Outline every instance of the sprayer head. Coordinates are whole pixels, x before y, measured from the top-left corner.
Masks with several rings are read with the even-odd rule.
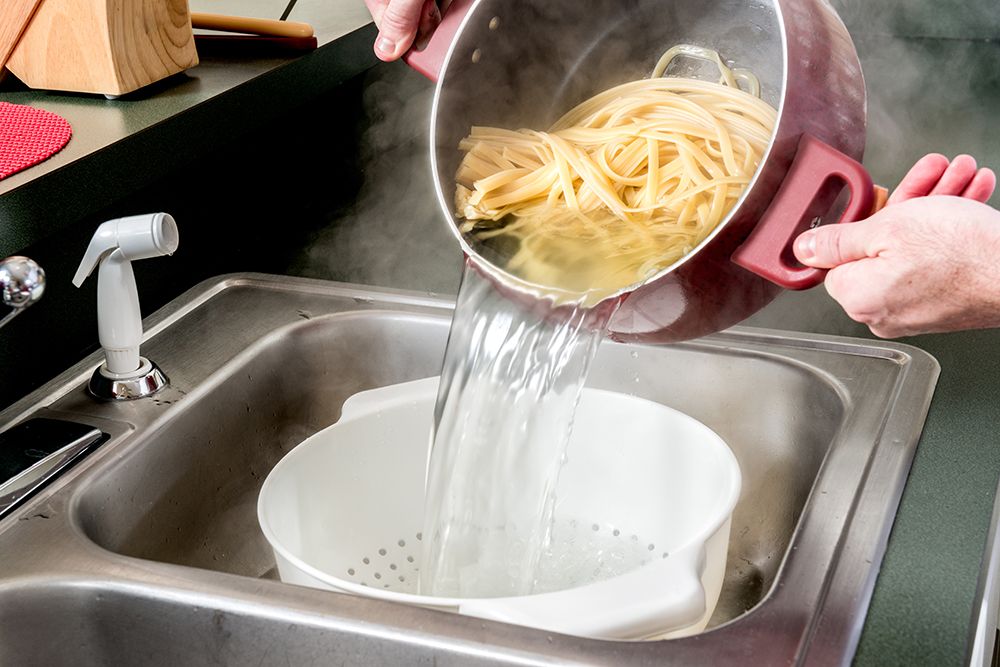
[[[121,250],[124,260],[130,261],[172,254],[178,247],[179,237],[175,220],[167,213],[154,213],[116,219],[103,223],[94,234],[73,280],[74,285],[79,288],[102,259],[115,250]]]

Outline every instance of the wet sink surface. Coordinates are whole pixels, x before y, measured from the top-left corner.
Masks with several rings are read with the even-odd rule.
[[[297,664],[363,661],[376,664],[485,661],[500,663],[569,662],[619,664],[666,661],[707,663],[792,662],[818,654],[835,662],[850,659],[938,370],[933,358],[906,346],[743,329],[668,348],[603,344],[587,385],[641,395],[688,413],[717,431],[732,447],[743,471],[743,491],[734,515],[726,579],[710,631],[685,639],[640,643],[585,640],[403,606],[290,586],[274,581],[274,559],[257,525],[255,503],[263,479],[282,456],[304,438],[336,421],[344,399],[360,390],[435,375],[440,368],[450,317],[450,303],[419,295],[289,278],[239,274],[205,283],[152,317],[144,352],[169,374],[172,386],[151,400],[103,405],[88,398],[82,389],[97,360],[92,357],[0,415],[4,428],[30,413],[90,423],[113,435],[110,443],[1,524],[0,645],[12,662],[39,660],[38,644],[54,626],[71,633],[64,656],[52,645],[45,664],[124,664],[140,657],[146,665],[261,660],[262,645]]]

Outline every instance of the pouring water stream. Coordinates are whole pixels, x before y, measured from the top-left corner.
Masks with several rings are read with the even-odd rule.
[[[428,466],[423,555],[420,581],[421,593],[447,597],[490,597],[526,595],[557,587],[549,575],[540,580],[540,563],[551,546],[558,474],[566,459],[574,412],[588,371],[613,310],[566,305],[543,316],[505,297],[491,281],[467,264],[457,302],[446,352],[435,415],[435,428]]]

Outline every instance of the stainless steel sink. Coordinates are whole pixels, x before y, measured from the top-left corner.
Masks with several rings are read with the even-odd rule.
[[[714,429],[733,447],[742,468],[745,487],[735,512],[724,593],[708,631],[693,637],[656,642],[620,642],[587,640],[275,582],[273,557],[256,524],[255,503],[261,483],[277,460],[303,439],[337,420],[343,399],[362,389],[438,374],[450,321],[450,302],[429,296],[292,278],[242,274],[205,282],[147,320],[145,352],[169,374],[172,386],[153,398],[123,403],[98,403],[85,394],[86,381],[99,359],[95,354],[0,415],[3,429],[34,415],[94,424],[112,439],[0,524],[0,664],[274,664],[642,664],[667,662],[709,664],[840,663],[852,657],[893,517],[937,377],[937,364],[927,353],[902,345],[740,328],[669,348],[603,344],[588,384],[641,395],[689,413]]]

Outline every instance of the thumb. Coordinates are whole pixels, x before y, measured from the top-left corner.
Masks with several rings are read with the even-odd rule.
[[[376,53],[382,60],[394,60],[398,58],[412,45],[421,21],[421,16],[424,5],[424,0],[390,0],[381,14],[378,26],[380,30],[375,47]]]
[[[830,268],[875,255],[871,250],[875,227],[868,221],[854,223],[826,225],[804,232],[794,242],[793,250],[796,258],[805,265],[820,268]]]

